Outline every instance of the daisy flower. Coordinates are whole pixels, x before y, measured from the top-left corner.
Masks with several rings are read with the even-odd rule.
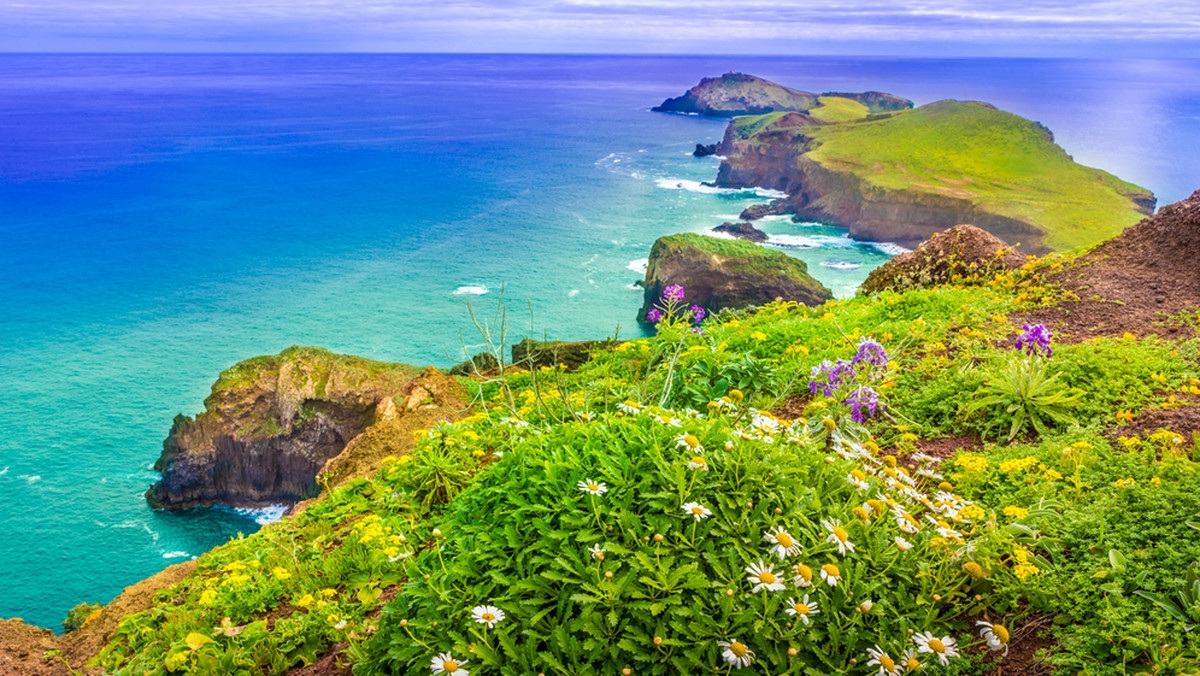
[[[918,657],[917,651],[914,647],[909,646],[901,657],[900,663],[905,672],[913,672],[918,670],[924,666]]]
[[[791,616],[795,616],[806,625],[810,624],[809,616],[819,614],[818,601],[809,601],[809,595],[806,594],[801,601],[797,602],[794,598],[789,598],[787,602],[788,606],[784,611]]]
[[[986,642],[991,651],[998,651],[1003,650],[1004,656],[1007,656],[1009,648],[1010,634],[1006,627],[1000,624],[992,624],[985,621],[977,621],[976,624],[982,627],[980,632],[981,636]]]
[[[867,654],[872,658],[865,664],[868,666],[879,666],[878,676],[898,676],[901,672],[901,666],[877,645],[872,649],[867,649]]]
[[[638,413],[644,409],[643,405],[637,402],[631,400],[627,400],[617,404],[617,409],[623,413],[634,414]]]
[[[835,587],[842,580],[839,567],[831,563],[822,566],[820,570],[821,579],[830,587]]]
[[[847,531],[843,528],[827,520],[822,520],[822,525],[830,532],[825,541],[832,543],[838,547],[839,555],[844,557],[848,551],[852,553],[855,551],[855,545],[849,541],[849,536]]]
[[[864,480],[852,475],[847,475],[846,481],[860,491],[865,491],[869,489],[869,484]]]
[[[773,544],[769,552],[776,555],[780,560],[784,560],[789,555],[793,556],[801,553],[801,548],[794,538],[781,527],[777,527],[772,531],[764,533],[764,539]]]
[[[588,551],[594,559],[599,560],[603,560],[604,558],[605,550],[601,546],[597,544],[589,548]]]
[[[763,590],[772,591],[780,591],[785,589],[784,583],[781,577],[776,574],[771,565],[764,564],[761,560],[755,564],[752,564],[744,569],[749,574],[748,580],[755,584],[751,592],[756,593]]]
[[[702,453],[704,450],[698,438],[694,435],[690,433],[684,433],[674,438],[677,447],[689,450],[694,453]]]
[[[582,480],[577,483],[577,487],[582,491],[594,495],[601,495],[607,492],[608,489],[605,483],[592,480]]]
[[[492,629],[496,623],[503,621],[506,617],[505,613],[501,610],[493,606],[487,605],[482,605],[473,608],[471,612],[474,620],[478,623],[485,624]]]
[[[454,659],[450,652],[446,652],[438,655],[432,659],[431,666],[433,674],[453,674],[456,676],[468,676],[468,671],[461,667],[469,662],[466,660],[459,661]]]
[[[793,567],[794,576],[793,583],[796,587],[801,588],[809,587],[812,583],[813,571],[809,566],[803,564],[799,564]]]
[[[913,545],[908,541],[902,537],[896,536],[894,540],[896,547],[901,551],[907,551],[912,548]]]
[[[722,655],[727,664],[739,668],[748,666],[754,662],[755,654],[745,645],[735,638],[728,642],[722,641],[718,642],[719,646],[724,649]]]
[[[654,420],[666,426],[679,428],[681,424],[681,421],[670,416],[660,415],[652,417]]]
[[[918,653],[929,653],[936,657],[941,665],[946,666],[950,657],[958,657],[954,639],[948,636],[937,638],[929,631],[915,633],[912,637],[918,648]]]
[[[691,458],[687,464],[688,468],[705,471],[709,469],[706,459],[703,456],[697,455]]]
[[[685,515],[693,517],[697,522],[710,516],[712,511],[696,502],[690,502],[682,505],[681,508],[685,514]]]

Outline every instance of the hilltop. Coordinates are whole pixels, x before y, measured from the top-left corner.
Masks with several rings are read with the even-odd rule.
[[[704,78],[680,97],[669,98],[651,110],[658,112],[689,113],[715,117],[730,117],[784,111],[806,112],[820,105],[822,97],[835,97],[856,102],[871,112],[882,112],[911,108],[913,102],[887,93],[874,91],[861,93],[826,93],[821,95],[789,88],[752,75],[730,72],[718,77]]]

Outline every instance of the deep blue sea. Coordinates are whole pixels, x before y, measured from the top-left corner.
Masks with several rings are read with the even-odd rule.
[[[461,358],[460,329],[473,344],[465,303],[491,308],[502,285],[522,325],[530,304],[537,333],[567,340],[633,334],[641,291],[634,286],[654,238],[671,232],[707,230],[764,197],[702,188],[715,174],[717,160],[690,157],[694,144],[719,140],[724,122],[649,112],[649,107],[711,75],[738,69],[810,91],[880,89],[925,103],[944,98],[979,99],[1047,124],[1074,158],[1152,189],[1165,204],[1200,188],[1200,61],[924,60],[841,58],[323,55],[319,56],[102,56],[0,55],[0,581],[0,617],[18,616],[56,630],[68,609],[80,601],[105,601],[164,566],[196,556],[236,532],[253,530],[263,515],[210,509],[181,514],[154,513],[141,498],[174,415],[197,412],[218,372],[241,359],[304,343],[389,361],[447,365]],[[774,219],[763,227],[834,291],[845,296],[888,255],[885,248],[853,244],[838,230]]]

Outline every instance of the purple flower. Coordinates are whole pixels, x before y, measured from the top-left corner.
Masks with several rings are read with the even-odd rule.
[[[701,326],[697,325],[697,326],[692,327],[691,332],[698,334],[703,334],[704,330]]]
[[[821,391],[825,396],[830,397],[843,385],[853,385],[857,379],[857,374],[852,364],[841,360],[832,363],[827,360],[814,367],[810,373],[810,391],[814,393]]]
[[[701,307],[697,305],[691,305],[691,311],[694,322],[698,324],[703,320],[706,315],[706,311]]]
[[[850,363],[857,364],[865,362],[877,366],[883,366],[887,364],[889,358],[885,349],[882,344],[870,337],[864,337],[859,340],[858,351]]]
[[[663,298],[671,302],[681,302],[685,295],[684,288],[680,285],[676,284],[667,287],[663,292]]]
[[[1016,339],[1016,348],[1024,351],[1031,356],[1042,355],[1048,357],[1053,353],[1050,344],[1050,340],[1053,336],[1043,324],[1030,325],[1025,323],[1023,327],[1024,333]]]
[[[653,323],[657,323],[661,318],[662,314],[659,308],[655,307],[648,311],[646,317],[647,321]]]
[[[874,417],[878,408],[884,407],[878,400],[878,393],[869,387],[859,387],[848,396],[843,403],[851,407],[851,419],[860,423],[864,421],[868,415],[864,415],[863,410],[865,408],[870,417]]]

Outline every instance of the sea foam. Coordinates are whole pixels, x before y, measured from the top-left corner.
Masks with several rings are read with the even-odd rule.
[[[250,517],[260,525],[266,525],[280,521],[289,510],[289,506],[282,504],[273,504],[268,506],[259,508],[234,508],[236,513]]]
[[[451,293],[454,295],[485,295],[491,290],[485,286],[459,286]]]
[[[640,274],[645,274],[648,268],[649,258],[642,258],[630,262],[626,266],[626,268]]]
[[[736,196],[757,196],[763,198],[772,199],[786,197],[786,193],[761,187],[745,188],[722,188],[705,184],[699,181],[668,178],[662,178],[655,181],[658,187],[666,189],[677,190],[706,194]]]

